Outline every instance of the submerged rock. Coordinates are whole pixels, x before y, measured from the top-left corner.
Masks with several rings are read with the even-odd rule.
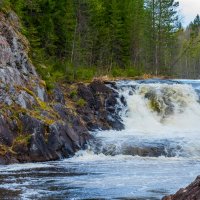
[[[199,200],[200,198],[200,176],[198,176],[195,181],[185,188],[180,189],[176,194],[168,196],[163,198],[162,200]]]

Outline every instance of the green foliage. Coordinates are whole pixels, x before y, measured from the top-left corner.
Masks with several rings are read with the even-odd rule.
[[[200,56],[199,58],[200,52],[200,18],[198,14],[195,18],[184,31],[183,27],[179,32],[178,34],[179,38],[179,44],[178,49],[179,47],[178,56],[174,63],[173,73],[177,74],[179,77],[186,78],[194,79],[197,78],[199,79],[200,75]]]
[[[30,55],[39,73],[46,82],[48,90],[53,88],[53,83],[61,79],[70,82],[81,80],[86,81],[90,80],[95,76],[109,74],[115,76],[127,76],[129,77],[136,76],[150,69],[140,66],[150,66],[154,71],[154,64],[157,68],[163,66],[168,66],[174,53],[173,45],[177,36],[174,35],[176,28],[176,9],[177,5],[174,0],[166,0],[159,4],[160,0],[153,0],[155,9],[153,9],[151,0],[129,0],[125,1],[117,0],[58,0],[39,0],[35,1],[23,0],[10,0],[11,7],[16,11],[20,18],[23,26],[22,30],[30,42],[31,46],[31,51]],[[136,67],[126,67],[130,65]],[[157,63],[155,62],[156,57]]]

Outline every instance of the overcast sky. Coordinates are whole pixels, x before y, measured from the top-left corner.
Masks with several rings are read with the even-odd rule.
[[[186,26],[194,19],[197,14],[200,14],[200,0],[179,0],[180,6],[180,11],[183,18],[182,20],[183,26]]]

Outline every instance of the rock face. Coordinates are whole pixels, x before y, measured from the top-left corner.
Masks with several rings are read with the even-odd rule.
[[[118,114],[119,110],[115,109],[117,102],[118,94],[103,83],[99,81],[95,81],[88,85],[84,84],[64,85],[57,85],[49,95],[46,91],[45,82],[40,79],[36,72],[34,67],[28,57],[29,44],[25,37],[20,34],[20,24],[15,13],[11,12],[6,14],[0,13],[0,164],[6,164],[20,162],[35,162],[53,160],[73,156],[76,151],[85,148],[88,140],[92,137],[88,131],[99,129],[109,129],[113,128],[117,130],[121,130],[123,125]]]
[[[15,26],[13,25],[15,24],[19,24],[17,17],[14,17],[15,21],[11,21],[9,18],[10,15],[14,15],[14,13],[9,13],[7,17],[2,13],[0,13],[0,68],[0,79],[5,83],[14,85],[17,84],[23,86],[27,84],[31,77],[37,77],[37,75],[34,68],[29,59],[27,54],[29,50],[28,42],[24,36],[20,34],[19,29],[21,27]]]
[[[192,183],[187,187],[183,189],[180,189],[175,195],[171,195],[167,197],[165,197],[161,200],[199,200],[200,198],[200,177],[199,175],[193,183]]]
[[[119,116],[119,110],[116,109],[118,103],[117,100],[119,97],[118,93],[108,87],[104,86],[106,85],[99,81],[95,81],[90,84],[91,85],[86,86],[83,84],[79,84],[78,87],[78,96],[82,98],[87,104],[83,107],[78,107],[77,112],[81,115],[83,119],[86,123],[88,128],[91,130],[99,129],[104,130],[109,129],[122,130],[124,127]]]

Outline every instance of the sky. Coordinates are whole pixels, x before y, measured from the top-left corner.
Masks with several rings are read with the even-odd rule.
[[[200,0],[178,0],[180,5],[180,13],[182,17],[182,23],[185,28],[191,21],[193,21],[197,14],[200,14]]]

